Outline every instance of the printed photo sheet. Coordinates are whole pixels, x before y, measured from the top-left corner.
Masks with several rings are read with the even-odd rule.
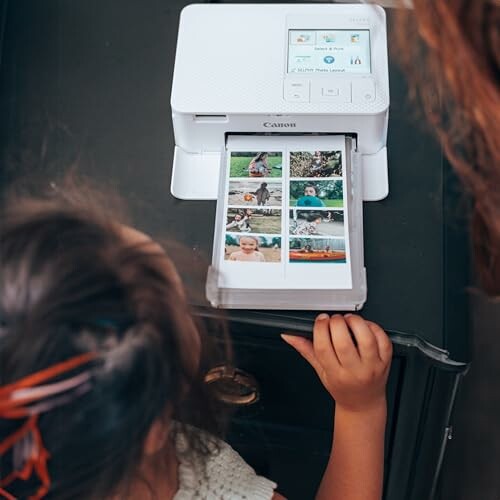
[[[280,137],[276,136],[262,137],[243,136],[230,138],[224,159],[219,204],[223,204],[222,228],[216,228],[216,237],[222,239],[217,246],[220,250],[214,263],[219,273],[219,287],[224,288],[247,289],[351,289],[352,283],[349,232],[349,209],[347,183],[350,163],[346,157],[345,136],[308,137],[302,136]]]

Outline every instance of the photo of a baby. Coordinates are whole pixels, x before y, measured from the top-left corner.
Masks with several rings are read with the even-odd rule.
[[[281,181],[273,181],[272,179],[261,181],[256,179],[245,181],[229,181],[228,204],[233,205],[260,206],[273,206],[280,207],[282,202],[282,188]]]
[[[322,180],[320,181],[290,181],[290,206],[309,208],[330,207],[339,208],[343,207],[343,180]]]
[[[281,262],[281,237],[269,237],[249,235],[236,235],[226,234],[225,245],[225,260],[243,262]]]
[[[345,239],[341,238],[290,238],[289,251],[289,257],[290,263],[346,263]]]
[[[342,155],[341,151],[314,151],[312,152],[290,152],[290,177],[297,177],[311,178],[319,177],[342,177]]]
[[[291,235],[308,235],[329,236],[344,237],[344,211],[318,210],[299,210],[295,208],[290,210],[289,216],[290,218],[289,230]]]
[[[281,210],[277,209],[263,208],[229,208],[227,212],[226,225],[226,231],[235,232],[273,234],[279,234],[281,231]]]
[[[230,177],[244,177],[251,178],[274,177],[282,177],[282,152],[231,152],[230,161]]]

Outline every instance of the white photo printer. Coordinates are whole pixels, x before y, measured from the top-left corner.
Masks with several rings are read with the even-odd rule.
[[[192,4],[183,9],[180,20],[171,99],[175,145],[171,192],[179,199],[204,200],[217,198],[222,155],[229,135],[254,134],[349,134],[356,139],[356,149],[362,156],[362,198],[366,201],[378,201],[388,196],[388,184],[386,141],[389,101],[388,66],[385,11],[376,5],[346,4]]]
[[[225,308],[343,310],[359,310],[366,301],[367,289],[363,247],[363,201],[379,201],[388,195],[387,151],[386,146],[389,100],[389,85],[385,11],[376,5],[322,4],[209,4],[188,5],[181,13],[171,99],[175,145],[171,192],[177,198],[187,200],[217,200],[212,266],[207,276],[207,297],[213,306]],[[335,155],[342,167],[327,178],[319,178],[312,161],[324,162]],[[267,179],[252,179],[252,162],[261,161],[263,154],[269,160],[264,169]],[[275,202],[259,208],[255,195],[260,185]],[[305,210],[302,201],[313,204]]]

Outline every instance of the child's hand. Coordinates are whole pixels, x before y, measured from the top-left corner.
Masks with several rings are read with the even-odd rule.
[[[313,342],[301,337],[282,335],[283,339],[298,351],[313,367],[327,390],[336,401],[336,406],[351,411],[359,412],[378,407],[381,403],[385,405],[385,388],[392,356],[392,344],[383,329],[375,323],[366,321],[360,316],[349,314],[344,317],[338,314],[330,317],[326,314],[321,314],[316,319],[313,332]]]

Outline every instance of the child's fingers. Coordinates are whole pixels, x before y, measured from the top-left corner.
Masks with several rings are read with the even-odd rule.
[[[331,363],[340,364],[338,357],[333,344],[330,332],[330,318],[328,314],[321,314],[316,318],[313,330],[313,345],[316,357],[325,367],[330,365]]]
[[[380,361],[378,344],[374,334],[367,323],[362,317],[352,314],[344,315],[347,323],[356,340],[359,354],[362,361]]]
[[[355,367],[360,361],[360,357],[343,316],[336,314],[330,320],[330,331],[334,350],[341,365],[346,368]]]
[[[282,339],[291,346],[303,357],[309,362],[316,372],[320,375],[322,370],[319,362],[316,358],[312,342],[302,337],[297,336],[293,335],[281,334]]]
[[[367,323],[374,335],[377,342],[378,347],[379,355],[382,361],[387,364],[391,361],[393,352],[393,348],[391,340],[382,327],[375,323],[371,321],[367,321]]]

